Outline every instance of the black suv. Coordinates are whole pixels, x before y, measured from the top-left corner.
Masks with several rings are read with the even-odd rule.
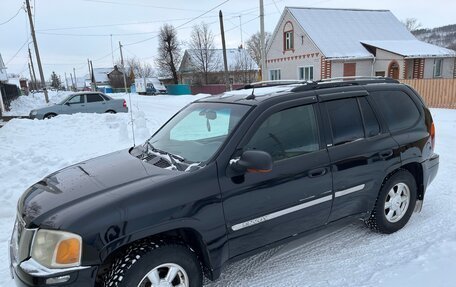
[[[76,164],[49,175],[29,188],[19,200],[17,218],[10,246],[12,274],[19,286],[201,286],[204,275],[213,280],[220,276],[223,264],[332,224],[361,219],[373,230],[384,233],[391,233],[403,228],[414,210],[420,212],[427,187],[437,174],[439,157],[434,151],[435,130],[430,112],[415,90],[389,78],[374,78],[288,84],[262,84],[248,86],[244,89],[202,99],[188,105],[174,116],[143,145],[120,151]]]

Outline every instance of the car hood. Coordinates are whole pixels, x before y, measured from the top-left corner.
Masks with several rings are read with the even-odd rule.
[[[25,191],[18,203],[18,213],[24,220],[27,226],[38,226],[44,222],[46,226],[57,228],[58,224],[53,218],[59,212],[76,205],[84,201],[90,201],[90,206],[94,206],[94,201],[101,205],[107,200],[108,193],[114,190],[117,192],[124,190],[129,190],[126,187],[132,183],[147,179],[149,184],[153,184],[174,176],[176,176],[176,172],[156,167],[141,160],[131,155],[128,150],[122,150],[73,165],[51,174]]]

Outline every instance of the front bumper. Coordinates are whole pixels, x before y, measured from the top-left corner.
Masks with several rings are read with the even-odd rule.
[[[12,267],[12,271],[16,286],[23,287],[42,287],[49,286],[82,287],[86,287],[95,286],[95,282],[97,271],[97,267],[84,267],[77,269],[72,269],[64,270],[66,269],[50,270],[33,261],[33,259],[28,260],[23,262],[15,267]]]

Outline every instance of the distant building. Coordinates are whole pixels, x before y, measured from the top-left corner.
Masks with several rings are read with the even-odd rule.
[[[200,65],[198,59],[202,59],[199,55],[200,50],[189,49],[185,51],[179,70],[180,79],[183,84],[193,85],[210,84],[224,84],[224,72],[223,49],[211,49],[208,54],[211,55],[208,62],[208,78],[206,83],[205,75],[199,70]],[[257,81],[259,68],[258,66],[246,50],[242,48],[236,49],[227,49],[227,58],[230,82],[233,84],[240,83],[249,83]]]
[[[267,61],[268,79],[273,80],[288,79],[311,80],[317,80],[326,78],[360,76],[386,76],[398,79],[444,78],[454,78],[456,52],[445,48],[423,42],[416,39],[394,15],[388,10],[329,9],[317,8],[286,7],[276,27],[267,50]]]

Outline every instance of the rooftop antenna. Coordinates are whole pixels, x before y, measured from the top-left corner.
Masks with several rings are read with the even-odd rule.
[[[253,84],[252,89],[252,93],[244,99],[248,100],[252,100],[255,99],[255,93],[254,95],[255,87]]]
[[[132,131],[133,147],[135,147],[135,139],[134,126],[133,115],[132,113],[133,107],[131,103],[131,94],[132,93],[128,92],[126,76],[127,71],[126,71],[124,63],[122,48],[121,42],[119,40],[119,46],[121,57],[121,63],[123,70],[124,85],[125,89],[125,93],[128,93],[130,109],[130,115],[132,127]]]

